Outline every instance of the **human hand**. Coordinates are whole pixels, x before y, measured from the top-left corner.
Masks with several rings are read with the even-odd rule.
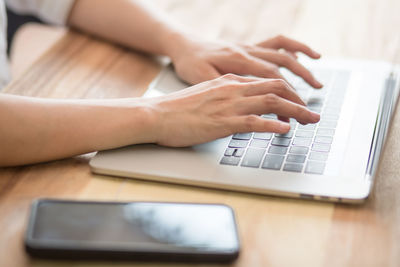
[[[245,132],[268,132],[285,133],[290,130],[290,125],[283,121],[267,119],[257,115],[274,113],[283,118],[294,118],[302,124],[315,123],[319,121],[320,116],[306,108],[304,103],[288,83],[280,79],[268,79],[244,77],[228,74],[217,79],[201,83],[175,93],[160,97],[148,99],[156,117],[154,125],[155,143],[166,146],[181,147],[203,143],[236,133]]]
[[[297,61],[296,53],[300,52],[314,59],[320,58],[320,54],[316,52],[304,44],[283,36],[278,36],[255,45],[239,45],[219,41],[211,42],[206,42],[188,38],[180,38],[174,42],[175,44],[169,53],[178,74],[184,81],[194,84],[216,78],[224,74],[231,73],[242,75],[252,75],[257,77],[285,79],[279,72],[279,67],[284,67],[302,78],[314,88],[321,88],[322,84],[315,79],[309,70],[308,70]]]

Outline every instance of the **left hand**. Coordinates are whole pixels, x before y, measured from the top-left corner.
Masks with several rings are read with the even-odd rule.
[[[220,76],[228,73],[232,73],[240,75],[251,75],[264,78],[273,78],[284,79],[279,70],[280,66],[286,68],[303,79],[314,88],[321,88],[323,85],[315,79],[310,71],[297,61],[296,53],[300,52],[314,59],[320,58],[320,54],[316,52],[304,44],[283,36],[278,36],[254,45],[247,45],[227,43],[221,41],[207,42],[186,38],[183,42],[179,42],[175,47],[176,53],[171,53],[170,55],[177,73],[182,79],[191,84],[195,84],[220,77]]]

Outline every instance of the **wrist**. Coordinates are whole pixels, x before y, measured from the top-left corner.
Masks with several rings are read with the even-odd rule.
[[[156,143],[158,138],[157,134],[159,134],[157,130],[159,126],[159,113],[156,107],[151,103],[145,99],[134,99],[132,104],[130,105],[129,120],[131,139],[132,144],[149,143]]]
[[[195,40],[197,40],[198,39],[194,36],[186,33],[178,32],[171,32],[165,36],[163,41],[164,45],[164,54],[169,57],[172,61],[176,60],[186,52],[190,47],[194,46]]]
[[[125,99],[105,100],[93,102],[89,105],[94,106],[95,113],[92,117],[96,118],[96,123],[95,127],[102,129],[97,133],[101,133],[92,138],[91,141],[93,146],[90,150],[101,150],[136,144],[151,143],[155,143],[157,140],[157,130],[158,116],[156,110],[146,99],[136,98],[127,98]]]

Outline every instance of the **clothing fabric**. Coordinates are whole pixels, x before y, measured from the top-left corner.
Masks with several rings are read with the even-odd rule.
[[[61,26],[65,25],[72,7],[75,0],[0,0],[0,89],[4,87],[9,82],[10,78],[7,55],[7,44],[6,40],[7,36],[7,25],[6,6],[16,13],[20,14],[33,15],[39,17],[41,20],[50,24]]]

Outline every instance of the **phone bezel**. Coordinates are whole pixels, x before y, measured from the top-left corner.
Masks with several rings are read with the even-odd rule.
[[[25,249],[31,256],[45,258],[85,259],[112,260],[118,259],[123,260],[166,261],[230,262],[238,258],[240,249],[240,243],[235,214],[232,208],[228,205],[215,203],[158,202],[148,201],[121,202],[113,201],[80,201],[64,199],[47,199],[37,199],[32,203],[25,238]],[[97,246],[93,243],[87,244],[69,244],[63,241],[44,241],[33,237],[35,223],[38,207],[43,203],[60,203],[108,205],[117,205],[135,203],[169,204],[192,205],[214,205],[223,206],[229,209],[232,215],[237,246],[235,249],[192,250],[183,248],[173,248],[169,249],[161,248],[146,248],[142,246],[128,246],[117,243],[105,246],[103,245]]]

